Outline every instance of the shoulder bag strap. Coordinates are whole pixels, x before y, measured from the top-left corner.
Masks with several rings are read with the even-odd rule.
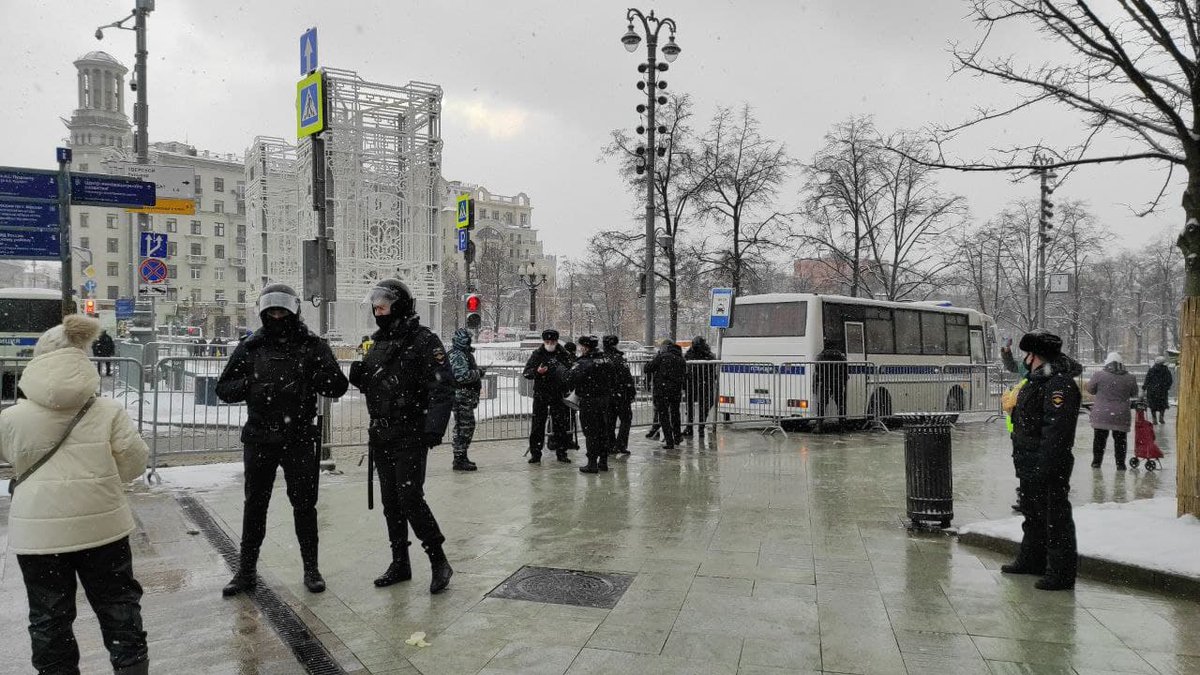
[[[37,470],[53,457],[70,435],[77,424],[92,406],[95,401],[95,397],[91,397],[85,403],[70,422],[62,436],[51,449],[28,469],[10,482],[9,493],[13,494],[17,486],[25,481]]]

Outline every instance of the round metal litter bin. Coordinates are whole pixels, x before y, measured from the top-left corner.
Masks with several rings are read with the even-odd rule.
[[[920,527],[922,523],[934,523],[943,528],[949,527],[953,516],[952,469],[951,415],[900,415],[905,421],[905,469],[907,488],[907,513],[914,527]]]

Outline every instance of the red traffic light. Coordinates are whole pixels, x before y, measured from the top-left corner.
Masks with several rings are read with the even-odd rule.
[[[85,310],[85,314],[90,315],[94,315],[96,311],[95,299],[86,299],[84,305]]]
[[[471,294],[466,296],[466,310],[469,312],[479,312],[481,308],[481,300],[479,296],[474,294]]]

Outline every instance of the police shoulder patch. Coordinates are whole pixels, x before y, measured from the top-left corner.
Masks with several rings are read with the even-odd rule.
[[[1052,405],[1056,408],[1061,408],[1065,401],[1065,392],[1062,390],[1056,390],[1051,393],[1050,400]]]
[[[446,357],[445,351],[439,348],[434,351],[433,356],[434,358],[439,364],[444,362]]]

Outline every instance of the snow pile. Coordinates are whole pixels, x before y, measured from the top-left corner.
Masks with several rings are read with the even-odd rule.
[[[1200,548],[1200,520],[1190,515],[1176,518],[1176,500],[1173,496],[1122,503],[1087,504],[1073,510],[1077,533],[1078,552],[1082,556],[1183,576],[1200,579],[1200,556],[1195,554]],[[969,524],[958,529],[960,534],[975,534],[1017,542],[1022,538],[1021,517],[1013,517]]]
[[[155,474],[163,479],[161,485],[157,484],[150,486],[156,490],[209,490],[241,485],[244,468],[241,462],[227,463],[159,468]]]

